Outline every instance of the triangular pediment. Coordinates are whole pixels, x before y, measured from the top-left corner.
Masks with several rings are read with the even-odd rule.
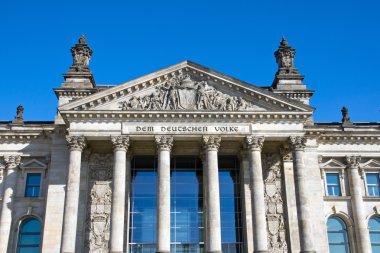
[[[346,165],[334,159],[331,159],[321,165],[321,168],[326,169],[342,169],[346,168]]]
[[[374,159],[370,159],[370,160],[360,165],[360,167],[364,169],[367,168],[380,168],[380,162]]]
[[[47,165],[41,162],[36,159],[31,159],[33,160],[30,160],[26,162],[19,166],[23,169],[46,169],[47,167]]]
[[[300,102],[291,100],[267,90],[241,81],[209,69],[188,61],[181,63],[114,87],[108,89],[78,100],[69,103],[59,107],[61,113],[72,111],[81,112],[117,111],[121,112],[158,111],[171,111],[169,112],[181,111],[238,112],[300,112],[312,114],[313,108]]]

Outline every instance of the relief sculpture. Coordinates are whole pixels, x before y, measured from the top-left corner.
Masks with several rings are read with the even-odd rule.
[[[189,77],[191,76],[180,73],[180,75],[171,78],[160,84],[156,85],[155,89],[152,93],[139,96],[133,96],[128,100],[120,102],[120,108],[123,110],[200,110],[223,111],[241,111],[254,109],[257,110],[264,110],[240,97],[232,96],[222,93],[211,86],[205,81],[196,82]]]
[[[109,253],[110,226],[111,210],[112,189],[111,191],[112,169],[112,160],[113,156],[110,154],[92,154],[90,158],[89,169],[89,181],[88,183],[89,187],[88,191],[89,195],[87,208],[87,212],[86,241],[86,252],[93,253]]]
[[[268,241],[268,248],[270,253],[280,253],[288,252],[287,240],[286,233],[287,235],[286,227],[284,222],[286,213],[284,213],[285,207],[284,200],[283,183],[280,158],[277,154],[263,154],[263,159],[262,157],[264,172],[265,170],[265,192],[266,214],[267,219]]]

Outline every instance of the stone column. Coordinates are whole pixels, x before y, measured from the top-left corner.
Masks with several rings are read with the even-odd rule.
[[[166,253],[170,252],[170,186],[170,155],[171,149],[173,145],[173,136],[155,136],[155,140],[157,145],[158,157],[158,183],[157,206],[157,253]]]
[[[67,136],[66,138],[70,151],[69,164],[68,169],[69,171],[66,189],[66,195],[64,213],[63,235],[62,238],[62,246],[61,253],[75,253],[76,237],[77,227],[78,207],[79,203],[80,181],[81,156],[82,152],[86,145],[85,138],[84,136]]]
[[[315,253],[314,244],[313,242],[314,240],[312,232],[312,217],[310,217],[309,192],[308,184],[307,180],[308,176],[304,162],[304,151],[306,144],[306,138],[302,136],[290,136],[290,142],[292,146],[293,152],[293,159],[295,174],[296,194],[297,204],[298,222],[300,235],[300,239],[301,253]]]
[[[263,172],[261,158],[261,151],[264,141],[264,136],[247,136],[246,139],[248,146],[249,166],[251,181],[252,215],[254,247],[254,253],[261,253],[268,252],[267,231],[266,215],[265,211],[264,190]]]
[[[127,170],[130,171],[131,167],[127,168],[126,158],[126,154],[129,146],[129,136],[112,136],[111,140],[113,144],[114,152],[113,182],[112,202],[111,221],[111,227],[110,250],[111,253],[123,253],[124,242],[125,206],[125,201],[126,191],[129,191],[130,188],[126,189],[126,176]]]
[[[208,210],[207,203],[207,193],[206,195],[208,188],[207,184],[207,180],[208,176],[207,173],[206,156],[203,148],[201,148],[200,151],[200,158],[202,162],[202,167],[203,187],[203,224],[204,232],[203,230],[204,249],[208,248],[207,247],[207,243],[208,241],[207,234],[207,208]]]
[[[206,236],[207,240],[206,247],[206,253],[221,253],[221,233],[220,210],[219,183],[218,166],[218,150],[220,146],[221,138],[217,136],[203,136],[203,142],[206,159],[206,164],[207,176],[205,181],[207,188],[205,193],[207,202],[206,219],[207,224],[206,227]]]
[[[362,186],[362,181],[359,174],[359,165],[360,157],[354,156],[347,156],[346,159],[351,198],[353,217],[355,224],[354,226],[356,235],[358,248],[359,252],[367,253],[371,253],[371,246],[368,227],[366,219],[364,205],[363,201]]]
[[[11,231],[12,221],[12,212],[14,204],[14,196],[16,188],[17,180],[17,168],[21,161],[21,157],[12,155],[13,156],[5,156],[4,159],[6,166],[7,173],[4,184],[4,194],[3,198],[1,214],[0,223],[0,252],[7,252],[8,244]]]

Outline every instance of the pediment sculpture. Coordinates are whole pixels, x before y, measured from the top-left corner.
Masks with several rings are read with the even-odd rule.
[[[207,81],[199,81],[199,82],[192,80],[188,74],[182,74],[171,78],[156,86],[153,92],[139,96],[133,96],[127,100],[120,102],[120,108],[123,110],[198,110],[221,111],[235,111],[258,110],[265,110],[240,97],[228,95],[217,90],[213,87],[209,85]]]

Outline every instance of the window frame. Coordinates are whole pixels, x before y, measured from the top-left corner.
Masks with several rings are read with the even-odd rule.
[[[335,231],[329,231],[328,225],[328,221],[331,219],[335,219],[342,222],[345,227],[344,229],[345,229],[347,239],[348,251],[350,253],[355,252],[355,246],[351,238],[353,238],[353,234],[352,227],[349,221],[345,220],[347,219],[343,217],[342,216],[337,214],[334,214],[327,217],[326,222],[326,228],[328,243],[328,248],[330,253],[334,253],[330,251],[330,242],[328,238],[330,232],[337,232]]]
[[[43,223],[41,218],[32,214],[33,215],[27,215],[22,217],[18,220],[16,233],[14,242],[13,243],[14,249],[13,247],[14,252],[18,253],[19,248],[19,244],[21,228],[22,224],[29,219],[33,219],[38,221],[40,224],[40,231],[39,235],[40,235],[39,249],[41,252],[42,248],[43,232]]]
[[[346,195],[345,189],[344,170],[343,168],[339,169],[322,169],[322,174],[324,185],[325,197],[332,197],[330,198],[339,197],[345,197]],[[340,195],[329,195],[328,190],[327,174],[338,174],[339,186],[340,191]]]
[[[366,196],[366,197],[373,198],[379,198],[380,196],[380,172],[377,170],[366,170],[364,173],[365,190]],[[377,174],[378,183],[377,187],[379,188],[379,195],[376,196],[370,195],[368,187],[367,174]]]
[[[41,192],[43,176],[42,173],[38,172],[27,172],[25,178],[24,197],[27,198],[37,198],[41,197]],[[39,187],[39,191],[37,196],[27,196],[28,184],[28,177],[31,175],[39,175],[40,177]],[[32,185],[31,187],[36,187],[36,185]]]
[[[27,198],[39,198],[44,196],[46,172],[48,168],[48,165],[36,159],[32,159],[21,165],[20,166],[22,173],[21,173],[23,180],[23,186],[19,194],[22,194],[22,197]],[[29,174],[41,174],[39,195],[34,197],[30,196],[26,196],[27,184],[27,178]]]
[[[370,238],[371,250],[373,245],[373,244],[371,240],[371,232],[370,228],[369,223],[371,219],[375,219],[380,220],[380,217],[378,215],[374,215],[370,217],[369,216],[368,222],[367,220],[369,234]],[[376,230],[372,232],[379,233],[380,231],[380,230]],[[374,245],[379,246],[380,246],[380,243],[377,243]]]

